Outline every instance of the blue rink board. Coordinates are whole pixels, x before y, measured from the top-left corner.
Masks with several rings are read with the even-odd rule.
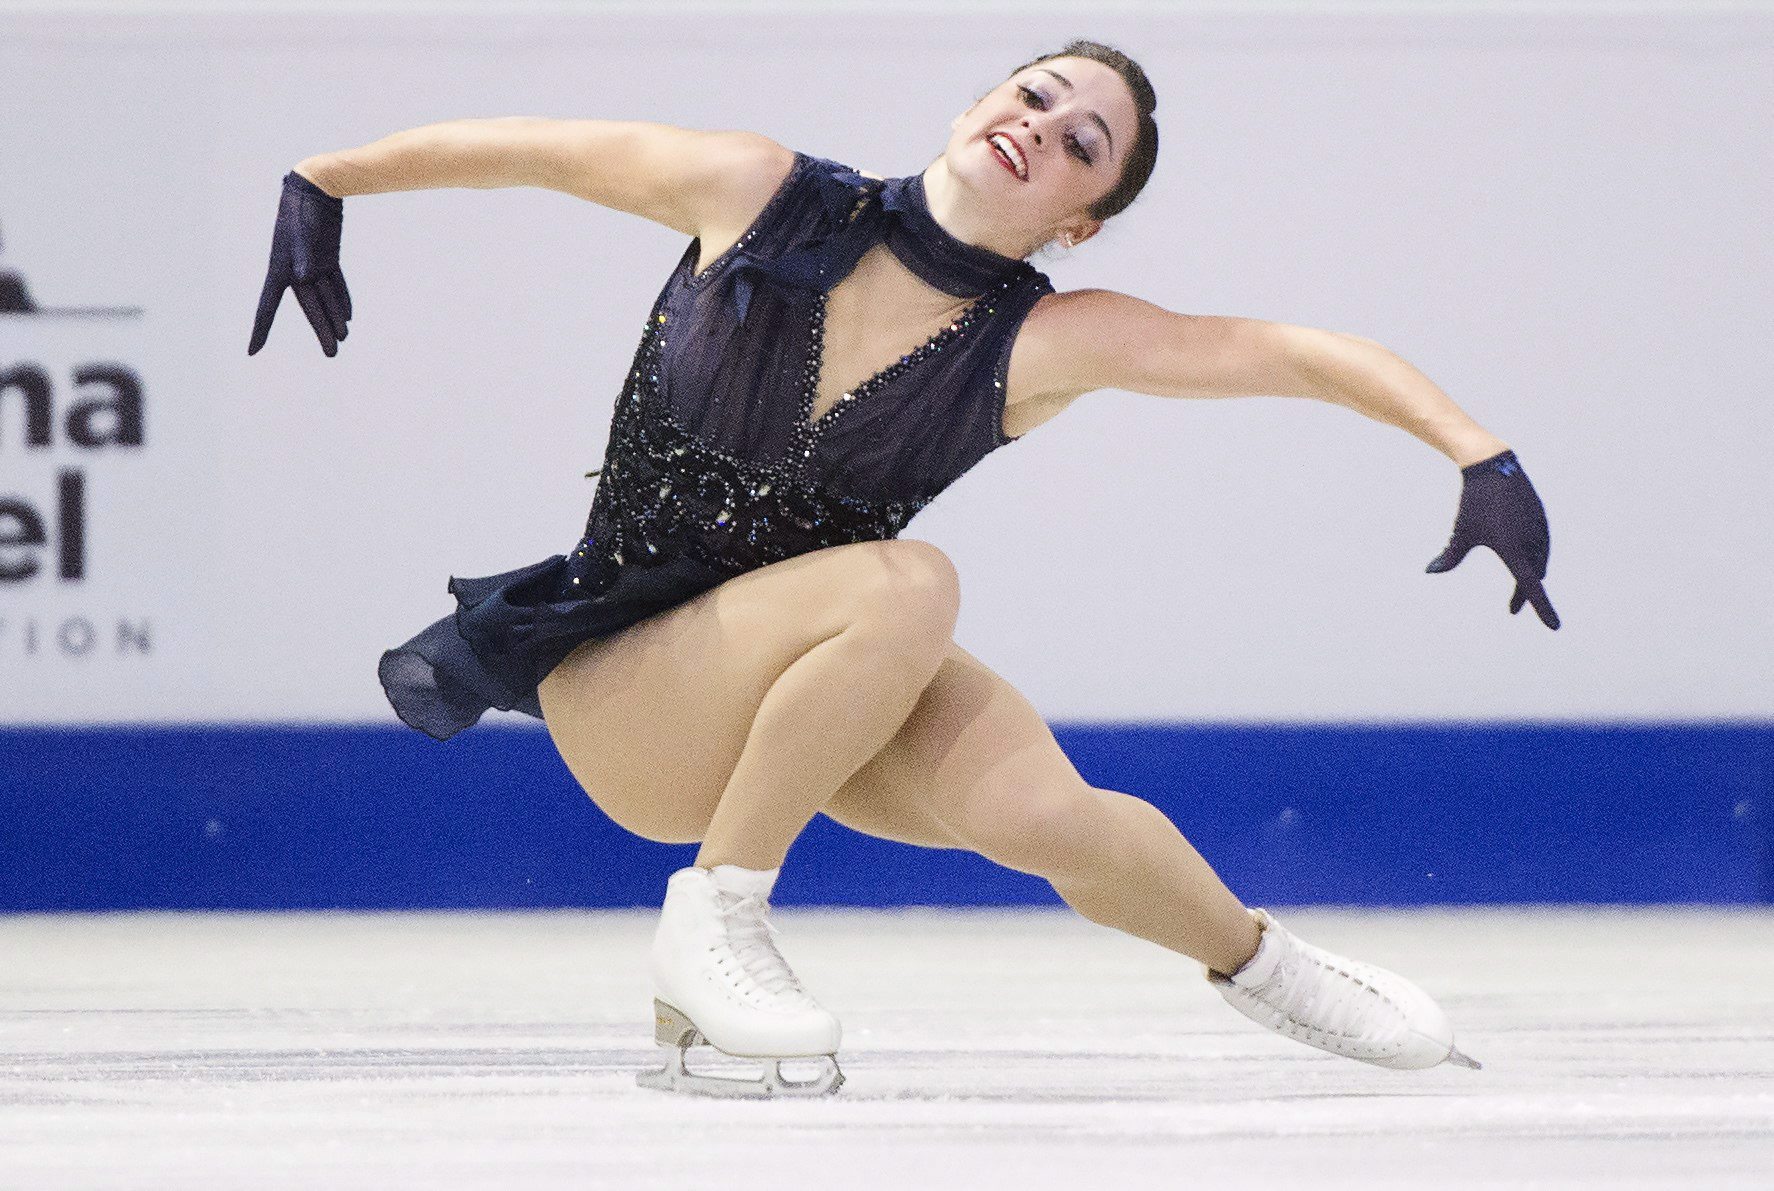
[[[1625,726],[1527,725],[1281,726],[1057,725],[1055,734],[1090,783],[1141,795],[1161,807],[1250,904],[1751,903],[1774,900],[1770,796],[1774,794],[1774,723],[1681,723]],[[268,727],[0,729],[0,910],[486,908],[657,905],[667,873],[688,861],[694,849],[646,843],[619,830],[579,792],[542,730],[489,724],[441,745],[403,727]],[[821,818],[794,847],[779,887],[779,904],[1054,904],[1047,884],[959,852],[917,849],[864,838]]]

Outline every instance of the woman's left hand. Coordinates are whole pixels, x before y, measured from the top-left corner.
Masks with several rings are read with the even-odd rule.
[[[1463,468],[1464,485],[1452,536],[1446,548],[1426,567],[1429,574],[1453,570],[1475,546],[1488,546],[1501,558],[1517,582],[1508,607],[1513,615],[1530,602],[1545,625],[1556,631],[1561,623],[1542,584],[1549,560],[1549,529],[1543,505],[1512,450],[1506,451]]]

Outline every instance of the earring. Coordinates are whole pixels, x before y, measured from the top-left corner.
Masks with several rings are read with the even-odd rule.
[[[1064,241],[1065,247],[1069,249],[1075,247],[1075,243],[1073,235],[1069,232],[1064,235]]]

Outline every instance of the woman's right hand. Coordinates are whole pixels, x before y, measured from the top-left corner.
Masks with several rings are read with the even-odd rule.
[[[286,288],[293,289],[328,358],[336,355],[338,342],[344,340],[352,313],[351,300],[339,263],[343,200],[328,194],[308,179],[291,170],[284,178],[266,280],[262,291],[247,353],[255,354],[264,344]]]

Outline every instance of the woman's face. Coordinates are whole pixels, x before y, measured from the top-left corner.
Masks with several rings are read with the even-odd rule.
[[[1117,182],[1137,132],[1137,110],[1127,85],[1114,69],[1090,59],[1063,56],[1017,72],[956,119],[944,156],[949,172],[981,215],[989,219],[1005,240],[1038,245],[1070,231],[1075,244],[1095,233],[1102,225],[1087,214],[1088,207],[1109,192]]]

